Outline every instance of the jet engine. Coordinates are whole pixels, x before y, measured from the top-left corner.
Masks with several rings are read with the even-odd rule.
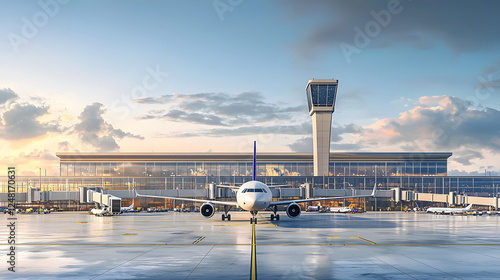
[[[286,209],[286,214],[291,218],[296,218],[300,216],[301,212],[301,208],[298,204],[294,203],[291,203]]]
[[[200,211],[201,215],[205,217],[206,218],[210,218],[214,215],[215,211],[215,208],[213,204],[209,203],[206,203],[201,206]]]

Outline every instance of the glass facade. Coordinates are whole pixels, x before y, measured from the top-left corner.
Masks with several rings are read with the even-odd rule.
[[[469,177],[455,176],[375,176],[369,176],[262,176],[257,179],[267,184],[288,185],[292,188],[297,188],[306,182],[313,184],[314,188],[335,189],[350,189],[371,190],[376,182],[379,190],[387,190],[397,187],[422,193],[428,193],[447,194],[451,191],[472,196],[493,197],[500,197],[500,176]],[[159,190],[166,189],[208,189],[207,184],[230,184],[237,185],[251,180],[251,176],[182,176],[160,177],[40,177],[32,177],[20,176],[16,178],[16,193],[27,192],[29,188],[39,188],[43,191],[79,191],[79,187],[101,187],[107,190],[132,190],[134,185],[139,189]],[[8,192],[7,177],[0,177],[0,192],[4,193]]]
[[[447,176],[447,158],[452,154],[444,153],[332,153],[330,163],[328,176],[313,176],[312,154],[283,154],[262,154],[257,165],[257,178],[267,184],[288,185],[292,188],[297,188],[306,182],[312,183],[314,188],[341,189],[357,189],[370,190],[376,182],[381,190],[399,187],[405,190],[412,190],[423,193],[441,193],[446,194],[452,191],[462,194],[481,196],[499,196],[500,177],[456,177]],[[102,187],[109,190],[130,190],[135,185],[139,189],[207,189],[208,184],[241,184],[250,180],[253,172],[252,168],[251,155],[243,154],[159,154],[69,154],[60,156],[60,177],[17,177],[17,192],[26,192],[30,187],[41,188],[41,191],[78,191],[80,187]],[[7,192],[7,177],[0,177],[0,192]]]
[[[121,177],[125,176],[136,177],[160,177],[183,176],[250,176],[253,172],[251,162],[184,162],[60,162],[60,173],[62,177]],[[330,162],[329,176],[376,176],[421,176],[444,176],[447,172],[447,163],[440,161],[370,162],[334,162]],[[262,162],[258,164],[258,176],[311,176],[313,172],[313,164],[306,162]]]
[[[377,176],[445,176],[447,173],[447,163],[438,161],[417,161],[415,162],[376,162],[378,163],[370,162],[336,162],[330,163],[329,176],[373,176],[377,173]]]

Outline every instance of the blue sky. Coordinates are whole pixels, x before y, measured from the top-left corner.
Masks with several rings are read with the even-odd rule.
[[[0,5],[0,106],[0,139],[3,165],[15,164],[30,175],[43,166],[51,174],[57,174],[57,151],[103,152],[126,151],[211,151],[248,152],[254,139],[259,140],[259,151],[308,151],[312,150],[310,118],[307,113],[304,86],[310,78],[334,78],[340,80],[336,111],[333,116],[332,151],[442,151],[455,153],[450,162],[450,174],[484,174],[485,170],[499,174],[500,122],[500,34],[497,1],[270,1],[226,0],[204,1],[83,1],[73,0],[9,1],[1,0]]]

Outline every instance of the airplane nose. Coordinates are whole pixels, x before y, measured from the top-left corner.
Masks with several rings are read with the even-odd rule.
[[[255,201],[253,201],[248,200],[247,202],[246,200],[244,205],[247,211],[249,209],[253,209],[253,208],[255,204]]]
[[[256,209],[261,210],[267,208],[267,205],[265,201],[264,200],[264,195],[261,195],[261,194],[257,196],[256,201],[255,201],[253,206],[255,210]]]

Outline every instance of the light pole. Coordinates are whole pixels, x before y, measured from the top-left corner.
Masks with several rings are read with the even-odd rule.
[[[377,165],[375,165],[375,185],[377,185]],[[378,207],[377,203],[377,199],[378,198],[374,197],[375,201],[375,210],[376,212]]]

